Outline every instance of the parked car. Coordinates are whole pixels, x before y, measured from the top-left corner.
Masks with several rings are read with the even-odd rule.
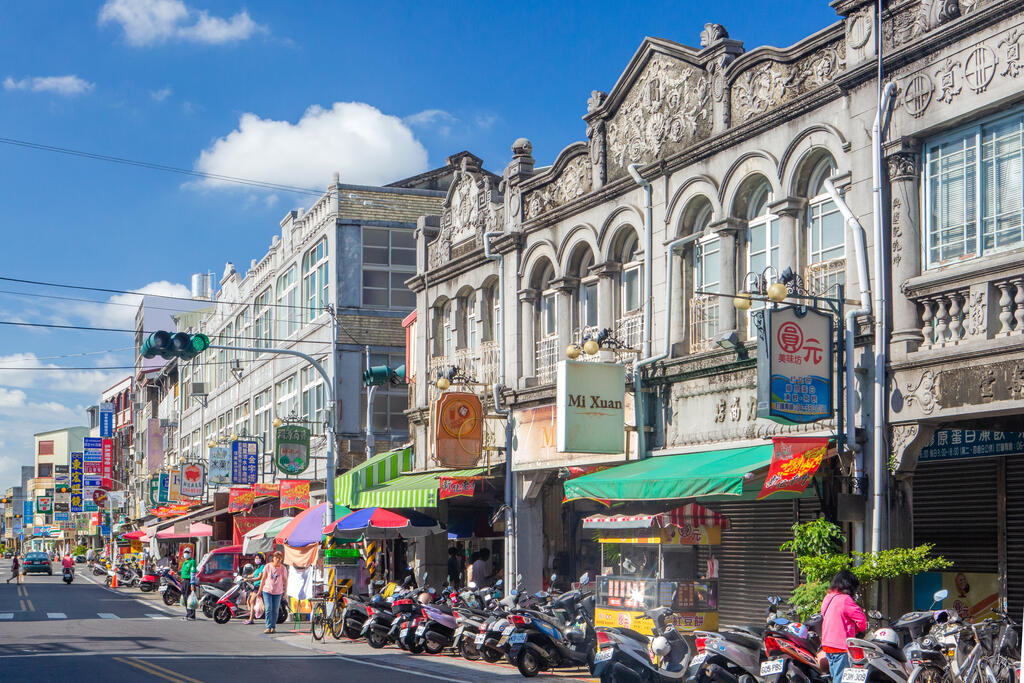
[[[51,561],[48,554],[44,552],[30,552],[25,555],[22,565],[26,574],[33,573],[45,573],[52,576],[53,572]]]
[[[234,545],[214,549],[205,555],[201,560],[197,569],[199,575],[198,582],[204,584],[214,584],[226,578],[230,580],[236,575],[245,564],[252,562],[254,555],[242,555],[242,545]]]

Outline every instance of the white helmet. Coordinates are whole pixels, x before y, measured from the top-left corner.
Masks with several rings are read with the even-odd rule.
[[[892,628],[881,628],[874,632],[871,638],[872,641],[889,645],[893,647],[899,647],[899,639],[897,634]]]
[[[651,641],[651,650],[658,658],[663,657],[668,655],[671,650],[671,646],[667,639],[663,636],[658,636]]]

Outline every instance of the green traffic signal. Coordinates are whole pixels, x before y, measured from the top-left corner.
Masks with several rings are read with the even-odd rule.
[[[363,372],[363,386],[380,386],[389,383],[399,384],[405,382],[405,364],[393,369],[389,365],[374,366]]]
[[[184,360],[191,360],[210,346],[210,339],[204,334],[191,335],[181,332],[172,334],[165,331],[155,331],[144,341],[139,353],[146,358],[153,358],[159,356],[165,359],[178,358]]]

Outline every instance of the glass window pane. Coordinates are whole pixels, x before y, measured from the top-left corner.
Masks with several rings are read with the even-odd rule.
[[[388,284],[388,271],[363,270],[363,285],[371,287],[387,288]]]
[[[414,275],[414,273],[402,272],[392,272],[390,275],[391,288],[396,289],[405,289],[405,281]]]
[[[406,248],[415,250],[415,240],[412,231],[406,230],[391,230],[391,245],[395,248]]]
[[[396,249],[391,252],[392,265],[401,266],[415,266],[416,262],[415,260],[416,254],[414,250]]]
[[[388,247],[388,230],[384,229],[364,228],[363,231],[363,241],[364,245],[369,246]]]
[[[391,306],[399,308],[415,308],[416,303],[415,298],[415,294],[410,290],[402,288],[404,289],[394,289],[391,293]]]
[[[388,249],[384,247],[363,247],[363,261],[368,264],[383,265],[389,265],[388,253]]]
[[[376,289],[363,287],[363,305],[370,306],[388,306],[388,291],[385,289]]]
[[[823,212],[822,219],[822,243],[824,249],[831,249],[837,247],[842,248],[845,243],[845,231],[842,215],[836,208],[832,202],[827,202],[822,208]]]

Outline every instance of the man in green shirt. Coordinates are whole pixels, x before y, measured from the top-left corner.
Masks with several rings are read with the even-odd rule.
[[[181,566],[181,576],[184,590],[183,595],[186,607],[186,620],[196,620],[195,610],[187,607],[190,596],[193,590],[193,584],[196,577],[196,564],[190,549],[185,549],[183,556],[184,559]]]

